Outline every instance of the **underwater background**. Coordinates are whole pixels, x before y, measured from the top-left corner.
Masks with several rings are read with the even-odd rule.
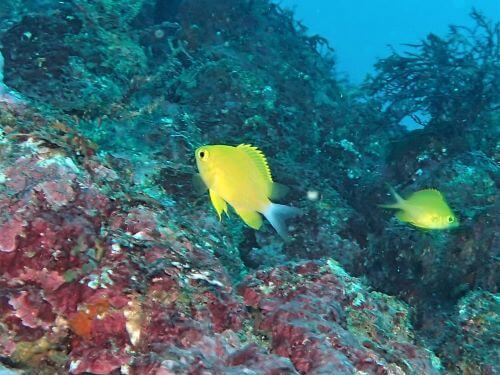
[[[387,31],[387,44],[398,43],[383,50],[357,41],[374,36],[378,47],[386,34],[376,23],[356,23],[356,33],[340,33],[351,20],[331,3],[255,0],[3,0],[0,4],[0,374],[497,374],[500,360],[499,236],[500,132],[500,27],[497,1],[444,1],[436,5],[436,21],[399,33],[396,38]],[[274,201],[301,209],[301,215],[287,220],[289,237],[283,240],[267,221],[258,231],[246,225],[232,208],[220,221],[207,193],[194,188],[201,146],[250,144],[262,151],[260,165],[268,166],[273,180],[289,187],[288,195]],[[417,227],[415,217],[427,216],[436,206],[411,195],[425,189],[437,189],[458,224],[441,229]],[[375,12],[372,7],[354,9],[365,19],[391,18],[391,7]],[[414,205],[395,212],[379,205],[393,204],[392,189]],[[323,33],[317,11],[332,24],[332,34]],[[230,157],[216,169],[223,170],[239,159]],[[328,19],[328,8],[339,11]]]
[[[474,28],[474,21],[470,16],[470,12],[473,8],[493,20],[498,20],[500,13],[500,2],[488,0],[446,0],[442,1],[418,0],[395,1],[391,0],[307,0],[281,0],[276,2],[283,6],[294,10],[295,17],[308,27],[307,34],[319,34],[329,40],[336,52],[336,75],[347,75],[349,80],[357,84],[361,83],[368,73],[373,75],[375,71],[374,66],[378,59],[387,57],[393,48],[399,51],[406,51],[405,44],[417,43],[431,33],[443,36],[448,33],[450,24]]]

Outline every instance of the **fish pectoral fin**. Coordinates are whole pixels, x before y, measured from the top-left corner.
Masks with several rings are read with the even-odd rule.
[[[258,230],[262,226],[263,222],[262,216],[257,212],[256,211],[252,211],[236,210],[237,213],[247,225],[254,229]]]
[[[192,182],[194,189],[195,192],[199,195],[201,195],[206,192],[207,188],[207,187],[202,178],[200,174],[196,173],[192,175]]]
[[[209,192],[211,201],[219,217],[219,221],[221,220],[222,216],[222,212],[224,212],[228,215],[228,210],[226,201],[223,200],[214,190],[210,189]]]

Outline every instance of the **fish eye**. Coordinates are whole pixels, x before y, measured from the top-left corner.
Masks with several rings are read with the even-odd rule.
[[[198,151],[198,157],[202,160],[207,160],[208,156],[208,151],[204,149]]]
[[[454,222],[455,219],[453,218],[455,217],[449,216],[448,217],[448,222],[450,223]]]

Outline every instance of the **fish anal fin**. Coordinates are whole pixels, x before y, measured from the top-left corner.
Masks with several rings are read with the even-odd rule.
[[[396,212],[395,216],[401,221],[404,222],[408,222],[408,223],[412,222],[412,218],[408,215],[406,211],[401,210],[397,212]]]
[[[268,198],[272,199],[273,200],[279,200],[285,197],[288,193],[290,189],[286,186],[285,185],[274,182],[273,182],[270,193]]]
[[[214,190],[210,189],[209,192],[211,201],[219,217],[220,221],[222,217],[222,212],[224,212],[227,214],[228,211],[227,204]]]
[[[252,160],[254,164],[265,179],[272,182],[272,177],[270,169],[266,158],[262,151],[258,149],[258,148],[248,144],[241,144],[236,147],[244,152]]]
[[[236,210],[237,213],[247,225],[254,229],[259,230],[263,223],[263,221],[262,217],[258,212],[254,211]]]

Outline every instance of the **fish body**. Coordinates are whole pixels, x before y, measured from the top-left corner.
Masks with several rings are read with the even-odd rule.
[[[208,145],[198,148],[195,152],[196,162],[202,180],[208,189],[212,203],[218,214],[220,220],[223,212],[228,213],[227,204],[230,204],[247,225],[258,230],[262,224],[262,216],[263,214],[283,238],[287,238],[285,219],[300,214],[300,209],[272,203],[271,199],[280,195],[283,190],[283,186],[273,182],[271,172],[264,154],[254,146],[243,144],[238,146],[218,145]]]
[[[424,229],[447,229],[459,226],[458,220],[442,195],[438,190],[432,189],[426,189],[418,191],[414,193],[405,200],[392,189],[390,190],[397,202],[391,204],[381,205],[381,207],[400,210],[395,214],[399,220]]]

